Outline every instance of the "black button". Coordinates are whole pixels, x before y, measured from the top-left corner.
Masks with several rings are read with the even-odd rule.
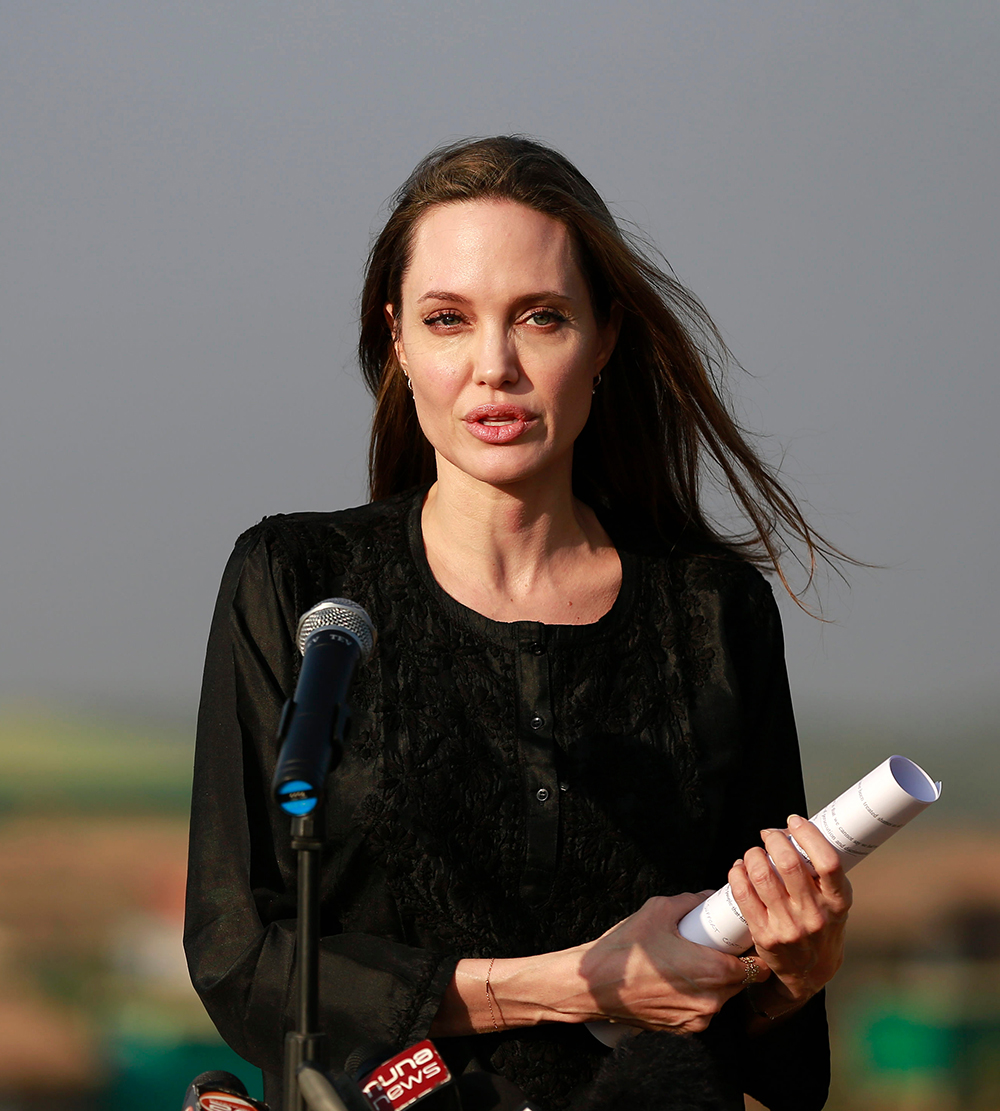
[[[531,653],[536,656],[542,656],[545,652],[545,646],[540,642],[534,642],[528,647]]]
[[[536,797],[539,802],[545,802],[549,797],[549,789],[542,787],[536,793]]]
[[[544,724],[544,719],[537,713],[532,716],[529,723],[532,730],[540,730]]]

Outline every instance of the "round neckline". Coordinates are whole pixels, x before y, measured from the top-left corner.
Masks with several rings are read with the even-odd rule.
[[[523,641],[556,638],[562,641],[584,640],[606,636],[618,628],[625,616],[631,612],[638,571],[638,561],[634,555],[618,546],[613,535],[598,512],[599,519],[611,538],[621,565],[621,581],[617,595],[609,610],[596,621],[583,624],[555,624],[523,620],[503,622],[488,617],[458,601],[439,584],[430,569],[423,540],[421,518],[428,485],[416,491],[406,522],[410,551],[417,572],[430,595],[453,621],[500,644],[508,646]]]

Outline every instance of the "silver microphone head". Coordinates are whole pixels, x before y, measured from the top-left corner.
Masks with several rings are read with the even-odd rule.
[[[347,633],[359,643],[362,664],[367,663],[373,651],[376,635],[372,621],[363,607],[351,600],[343,598],[334,598],[321,601],[303,614],[299,621],[297,631],[297,643],[300,651],[304,654],[307,640],[311,634],[320,629],[334,629]]]

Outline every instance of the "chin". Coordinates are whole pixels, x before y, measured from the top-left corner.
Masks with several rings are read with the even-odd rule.
[[[570,468],[554,465],[547,461],[531,460],[504,460],[485,466],[482,461],[471,463],[467,460],[461,462],[450,460],[452,468],[461,472],[473,480],[498,488],[505,488],[527,483],[558,485],[562,483],[564,474],[570,475]],[[440,478],[441,469],[439,461],[438,473]]]
[[[562,483],[563,475],[571,473],[571,465],[567,467],[563,460],[563,453],[553,453],[547,443],[525,443],[500,446],[484,446],[470,452],[466,444],[454,445],[459,450],[443,450],[435,444],[438,478],[448,478],[448,472],[458,472],[477,482],[496,487],[505,487],[532,481]]]

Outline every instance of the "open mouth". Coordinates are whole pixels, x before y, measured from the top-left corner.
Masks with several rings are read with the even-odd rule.
[[[484,442],[494,444],[508,443],[518,438],[537,422],[537,418],[518,406],[502,405],[483,405],[472,410],[463,418],[472,435]]]

